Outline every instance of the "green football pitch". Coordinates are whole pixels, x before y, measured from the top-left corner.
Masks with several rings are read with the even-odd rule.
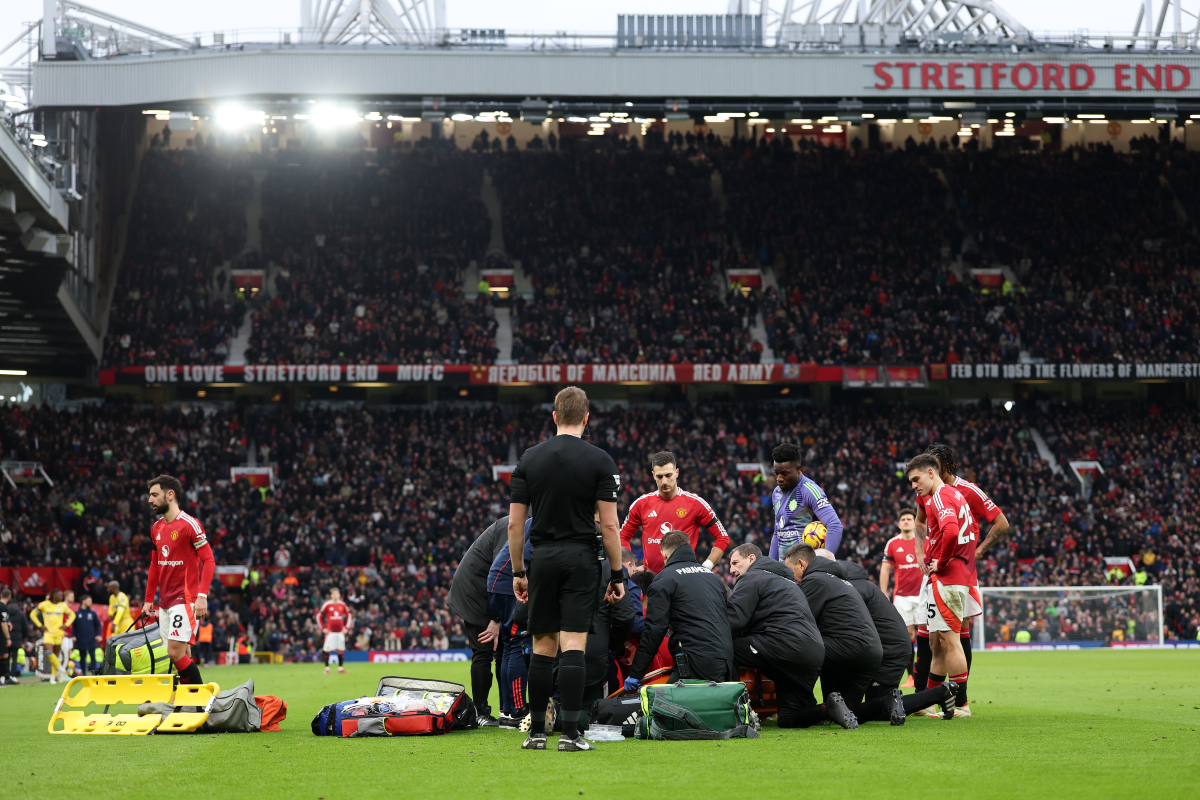
[[[853,732],[829,727],[781,731],[768,721],[759,739],[718,742],[600,742],[595,753],[521,752],[521,733],[491,729],[452,733],[446,736],[349,740],[313,737],[309,723],[322,704],[372,693],[380,676],[391,674],[468,681],[467,664],[350,665],[347,675],[324,675],[318,664],[208,668],[204,677],[228,688],[253,677],[257,693],[279,695],[289,706],[282,732],[244,735],[75,736],[47,734],[46,726],[62,686],[36,685],[0,688],[2,798],[150,797],[354,799],[389,796],[429,798],[466,797],[691,800],[697,790],[705,800],[716,798],[832,797],[847,800],[928,796],[940,798],[1200,798],[1200,651],[1086,651],[980,654],[970,684],[973,717],[949,722],[913,717],[902,729],[872,722]]]

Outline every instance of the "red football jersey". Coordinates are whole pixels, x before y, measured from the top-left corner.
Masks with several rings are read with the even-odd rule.
[[[207,594],[215,568],[215,561],[201,524],[191,515],[181,511],[173,521],[168,522],[162,517],[152,526],[151,537],[155,550],[151,561],[145,596],[148,602],[159,592],[159,607],[168,608],[174,605],[193,603],[199,593]]]
[[[972,532],[974,536],[976,545],[982,541],[979,525],[981,519],[989,523],[993,522],[1003,511],[976,485],[957,476],[952,486],[960,491],[965,499],[971,511],[973,527]],[[973,558],[971,563],[972,583],[978,585],[977,571]]]
[[[708,529],[714,538],[714,546],[724,551],[728,549],[730,541],[727,533],[712,509],[704,499],[693,493],[679,490],[673,499],[664,500],[658,492],[644,494],[631,504],[626,520],[621,530],[621,542],[624,547],[629,548],[631,540],[638,530],[642,530],[643,559],[645,567],[655,573],[661,572],[664,564],[660,548],[661,539],[670,531],[675,530],[688,534],[693,549],[697,546],[701,527]]]
[[[344,631],[348,623],[349,617],[349,610],[345,603],[341,602],[326,601],[320,609],[317,615],[317,619],[321,628],[331,633],[340,633]]]
[[[929,529],[924,546],[924,562],[928,565],[930,558],[930,544],[928,536],[932,535],[932,525],[931,520],[933,519],[932,506],[932,495],[927,497],[918,495],[916,499],[920,510],[924,517],[924,522]],[[919,516],[917,521],[922,521]]]
[[[965,498],[959,490],[944,483],[928,500],[926,507],[929,530],[929,537],[926,544],[926,564],[938,560],[937,578],[943,583],[957,585],[974,585],[974,566],[977,524],[973,526],[973,517]]]
[[[885,548],[884,560],[894,565],[894,577],[895,583],[894,596],[899,597],[917,596],[920,592],[923,575],[916,557],[915,539],[906,540],[898,535],[889,540]]]

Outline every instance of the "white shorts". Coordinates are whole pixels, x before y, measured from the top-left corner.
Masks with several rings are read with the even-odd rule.
[[[176,604],[165,610],[158,609],[160,629],[165,632],[166,639],[192,644],[194,640],[197,629],[194,604]]]
[[[325,635],[324,645],[323,648],[324,652],[343,651],[346,649],[345,642],[345,632],[340,632],[336,633],[330,632]]]
[[[894,596],[893,603],[903,620],[906,626],[914,626],[924,621],[921,613],[923,610],[920,603],[920,595],[914,595],[912,596]]]
[[[979,591],[972,585],[945,584],[936,580],[930,582],[929,593],[929,601],[927,605],[928,630],[961,633],[964,628],[964,621],[982,612]]]
[[[918,626],[927,626],[928,622],[928,616],[927,614],[928,606],[931,601],[930,591],[929,587],[930,581],[928,575],[923,575],[921,587],[917,596],[918,600],[917,622]]]

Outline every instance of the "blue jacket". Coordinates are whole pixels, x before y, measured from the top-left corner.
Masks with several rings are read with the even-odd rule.
[[[640,636],[645,626],[645,620],[642,599],[642,592],[640,587],[630,579],[626,579],[626,593],[632,598],[635,611],[635,617],[631,636]],[[628,576],[628,570],[626,570],[626,576]]]
[[[488,575],[487,588],[488,593],[514,595],[512,585],[513,581],[511,559],[509,546],[506,542],[492,562]],[[532,555],[532,547],[530,535],[531,519],[525,522],[523,557],[525,567],[527,571]]]
[[[85,609],[81,607],[76,614],[76,618],[73,625],[74,638],[77,642],[83,642],[83,646],[89,647],[94,646],[96,636],[100,635],[101,629],[99,618],[96,612],[90,607]]]

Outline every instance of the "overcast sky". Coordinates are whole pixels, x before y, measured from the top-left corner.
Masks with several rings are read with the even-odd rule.
[[[563,2],[559,0],[520,0],[505,3],[494,0],[446,0],[447,22],[450,27],[484,27],[526,31],[615,31],[617,13],[724,13],[728,0],[591,0],[587,2]],[[150,4],[144,0],[89,0],[89,5],[172,34],[259,28],[279,29],[296,28],[299,24],[300,0],[204,0],[200,2],[165,1]],[[1139,5],[1137,0],[1000,0],[996,2],[1033,31],[1069,31],[1084,27],[1094,31],[1131,32]],[[0,0],[0,44],[7,44],[21,31],[22,23],[38,19],[42,12],[42,0]]]

